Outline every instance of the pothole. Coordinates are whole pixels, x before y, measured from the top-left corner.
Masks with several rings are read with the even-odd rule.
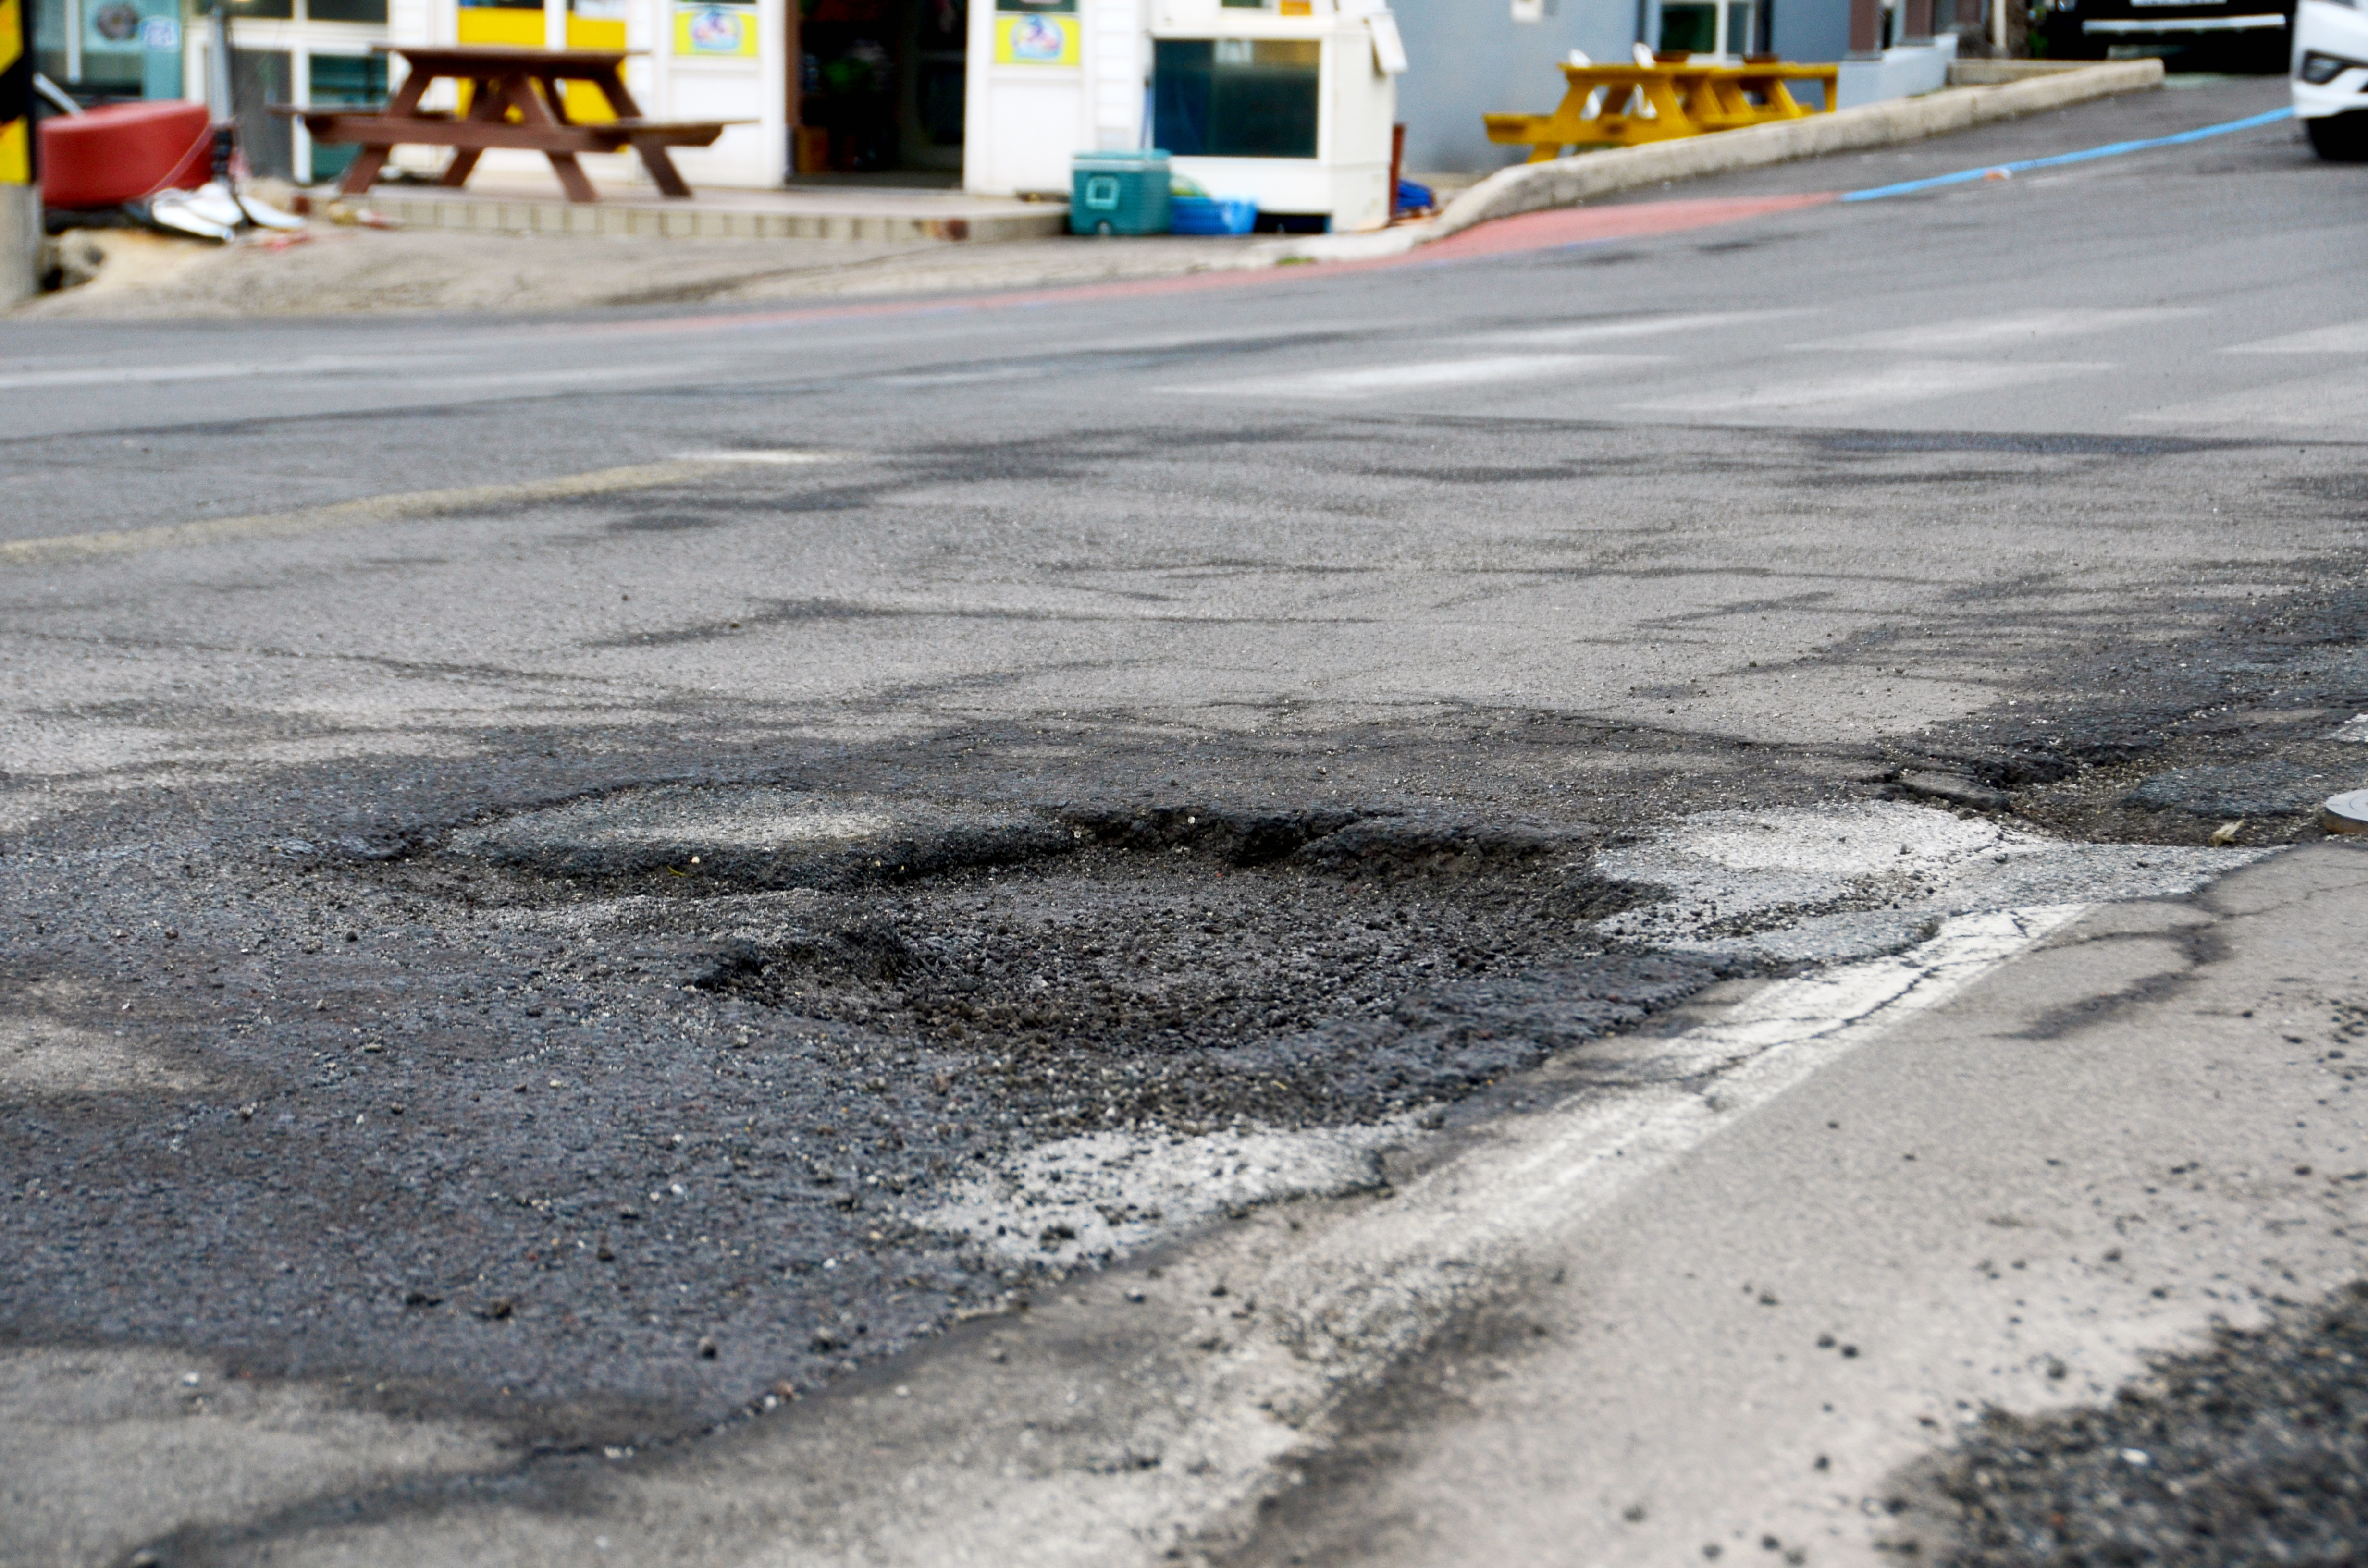
[[[790,1014],[834,1021],[963,1054],[1003,1092],[1033,1105],[1039,1132],[1156,1124],[1196,1130],[1237,1116],[1281,1127],[1362,1119],[1468,1091],[1559,1047],[1619,1028],[1715,978],[1715,964],[1604,953],[1588,921],[1602,891],[1582,865],[1452,881],[1421,877],[1352,881],[1292,864],[1246,870],[1099,846],[1045,867],[972,874],[860,899],[809,899],[772,937],[736,942],[696,985]]]
[[[2187,893],[2262,851],[2065,842],[1972,813],[1883,800],[1697,815],[1611,845],[1592,827],[1334,805],[1300,811],[1211,805],[1001,808],[786,789],[638,789],[519,814],[454,835],[450,854],[503,867],[530,896],[553,881],[676,895],[611,903],[611,920],[713,955],[682,975],[696,991],[956,1060],[1038,1140],[1136,1129],[1198,1137],[1221,1128],[1304,1129],[1368,1122],[1463,1095],[1557,1051],[1627,1027],[1727,972],[1863,957],[1912,945],[1946,915]]]
[[[1365,1121],[1482,1085],[1561,1046],[1620,1028],[1716,977],[1715,964],[1606,953],[1590,922],[1641,895],[1606,883],[1590,869],[1594,828],[1415,812],[1172,805],[984,812],[945,803],[760,788],[636,790],[518,814],[453,835],[447,855],[501,867],[531,903],[559,881],[572,889],[675,896],[615,900],[601,921],[676,942],[704,926],[712,960],[683,976],[695,991],[957,1056],[1022,1113],[1035,1137],[1154,1126],[1196,1134],[1237,1121],[1284,1128]]]

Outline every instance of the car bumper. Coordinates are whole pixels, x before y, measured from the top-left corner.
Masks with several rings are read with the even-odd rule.
[[[2256,32],[2286,28],[2288,19],[2283,13],[2273,13],[2229,16],[2102,18],[2083,21],[2082,29],[2086,35],[2113,38],[2161,38],[2188,35]]]
[[[2340,113],[2368,110],[2368,13],[2327,0],[2303,0],[2297,10],[2294,29],[2292,91],[2294,113],[2298,119],[2314,119]],[[2314,52],[2362,62],[2322,85],[2308,84],[2298,74],[2304,55]]]

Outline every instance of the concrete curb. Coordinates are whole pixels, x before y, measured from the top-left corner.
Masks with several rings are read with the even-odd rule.
[[[1315,237],[1271,247],[1272,260],[1358,260],[1397,255],[1485,222],[1538,210],[1573,207],[1628,190],[1823,155],[1918,140],[2125,93],[2159,88],[2165,74],[2161,61],[2148,59],[2054,71],[1995,85],[1954,87],[1925,96],[1861,106],[1803,119],[1506,168],[1460,194],[1436,219],[1367,234]]]
[[[1067,206],[1046,204],[1035,210],[928,215],[861,212],[795,212],[639,206],[610,201],[579,206],[561,199],[412,193],[404,187],[379,186],[373,189],[368,204],[404,228],[521,234],[609,235],[679,238],[800,239],[901,243],[923,241],[986,241],[1042,238],[1066,231]]]
[[[0,185],[0,312],[39,293],[39,253],[43,235],[42,211],[36,188],[29,186]]]

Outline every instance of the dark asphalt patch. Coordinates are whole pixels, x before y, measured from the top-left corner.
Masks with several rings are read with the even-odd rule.
[[[667,943],[721,917],[734,932],[689,988],[756,1003],[786,1018],[830,1021],[963,1059],[965,1081],[990,1083],[1038,1137],[1153,1122],[1194,1133],[1241,1117],[1281,1127],[1367,1120],[1474,1088],[1562,1048],[1620,1028],[1715,978],[1705,964],[1604,956],[1586,924],[1645,897],[1587,869],[1597,831],[1421,811],[1243,811],[1224,806],[1049,807],[1031,814],[964,810],[935,801],[785,790],[671,787],[582,800],[456,835],[451,854],[502,868],[509,897],[539,903],[627,891],[667,899],[632,924]],[[788,889],[818,895],[786,904],[751,902],[746,895]]]
[[[2009,710],[1998,708],[1934,732],[1913,749],[1895,744],[1882,788],[1895,795],[1933,795],[1925,781],[1940,776],[2002,798],[2004,811],[2066,837],[2100,842],[2203,844],[2223,821],[2248,819],[2240,843],[2254,846],[2318,836],[2314,812],[2326,794],[2368,783],[2368,760],[2357,745],[2328,739],[2338,725],[2368,707],[2368,573],[2331,572],[2318,589],[2235,611],[2195,607],[2203,629],[2180,637],[2148,636],[2145,622],[2187,608],[2157,604],[2106,612],[2061,629],[2067,640],[2085,644]],[[1897,632],[1863,633],[1836,655],[1876,665],[1897,663]]]
[[[2313,812],[2327,794],[2347,786],[2352,770],[2337,771],[2302,767],[2275,757],[2243,765],[2180,767],[2153,777],[2123,798],[2128,803],[2155,810],[2177,811],[2212,818],[2289,817]]]
[[[982,733],[859,750],[807,744],[809,778],[784,778],[783,744],[705,739],[674,725],[564,755],[536,736],[491,737],[476,759],[341,763],[253,782],[119,798],[10,839],[0,865],[25,918],[0,960],[17,1011],[94,1062],[120,1054],[157,1078],[12,1095],[12,1137],[0,1150],[0,1334],[11,1344],[156,1342],[221,1357],[234,1376],[345,1380],[364,1403],[496,1419],[531,1448],[645,1442],[706,1427],[766,1394],[879,1359],[1030,1282],[1027,1272],[897,1220],[983,1164],[1075,1129],[1353,1119],[1465,1094],[1554,1050],[1622,1028],[1713,977],[1707,966],[1601,955],[1578,921],[1642,894],[1601,888],[1584,869],[1596,830],[1485,804],[1520,774],[1557,766],[1568,725],[1481,721],[1382,747],[1340,735],[1332,745]],[[1583,725],[1576,733],[1673,779],[1700,770],[1650,734]],[[818,805],[840,814],[774,857],[746,830]],[[1440,812],[1387,781],[1477,779],[1482,808]],[[1145,786],[1080,801],[1069,751]],[[688,750],[704,759],[705,782],[640,783]]]
[[[2041,1418],[1991,1411],[1956,1448],[1904,1477],[1893,1505],[1904,1517],[1886,1543],[1895,1562],[1930,1562],[1941,1568],[2083,1568],[2092,1565],[2354,1564],[2368,1540],[2368,1282],[2355,1283],[2317,1307],[2286,1306],[2263,1331],[2219,1330],[2210,1350],[2162,1360],[2108,1404]]]

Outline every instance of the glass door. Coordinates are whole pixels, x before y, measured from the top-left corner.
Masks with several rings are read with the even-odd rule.
[[[1754,0],[1691,0],[1683,4],[1665,4],[1661,8],[1658,52],[1737,58],[1756,52]]]

